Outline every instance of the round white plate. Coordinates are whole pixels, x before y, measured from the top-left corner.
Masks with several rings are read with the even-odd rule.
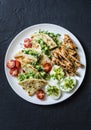
[[[84,51],[80,43],[76,37],[70,32],[64,28],[53,24],[38,24],[27,28],[22,31],[13,39],[8,48],[6,53],[5,60],[5,73],[8,81],[13,90],[21,97],[27,101],[31,102],[32,103],[42,105],[46,105],[55,104],[63,101],[73,95],[77,90],[80,86],[84,78],[86,69],[86,59]],[[14,54],[21,48],[20,43],[23,43],[23,40],[28,37],[35,32],[39,30],[39,29],[61,34],[61,36],[62,38],[64,34],[68,34],[72,39],[74,41],[78,48],[78,54],[79,52],[81,62],[84,66],[84,68],[80,68],[78,71],[80,75],[79,77],[76,77],[77,81],[77,84],[75,88],[72,92],[68,93],[62,92],[62,97],[60,99],[56,100],[52,99],[49,97],[48,97],[44,100],[43,101],[36,98],[36,96],[30,97],[27,93],[27,92],[23,90],[21,86],[18,85],[17,80],[16,78],[11,76],[9,73],[9,71],[7,67],[6,66],[6,62],[11,59],[13,59]]]

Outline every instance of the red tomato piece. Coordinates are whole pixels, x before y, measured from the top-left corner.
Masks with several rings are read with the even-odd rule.
[[[46,62],[47,63],[43,64],[43,68],[46,73],[50,72],[52,68],[52,65],[50,63]]]
[[[9,60],[6,65],[9,69],[11,69],[15,68],[15,64],[16,66],[15,61],[16,60]]]
[[[44,99],[45,95],[44,91],[42,90],[37,90],[36,93],[37,98],[40,99]]]
[[[15,60],[15,65],[17,69],[20,69],[21,65],[21,63],[17,60]]]
[[[31,39],[27,38],[24,40],[24,47],[27,48],[31,48],[32,47],[32,43]]]
[[[18,75],[19,72],[17,68],[12,68],[14,69],[10,69],[9,73],[13,76],[18,76]]]
[[[25,38],[24,41],[24,43],[29,42],[31,42],[31,39],[29,38]]]

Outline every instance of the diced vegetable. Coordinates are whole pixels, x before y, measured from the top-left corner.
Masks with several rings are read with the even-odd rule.
[[[16,64],[15,65],[15,60],[9,60],[6,65],[9,69],[11,69],[15,68]]]
[[[25,75],[23,74],[19,74],[18,76],[18,80],[21,81],[23,81],[25,79]]]
[[[28,73],[20,74],[18,75],[18,79],[19,81],[23,81],[23,80],[31,78],[35,78],[36,75],[38,75],[33,72],[26,72]]]
[[[21,63],[17,60],[15,60],[15,65],[18,70],[20,69],[21,65]]]
[[[31,39],[27,38],[24,40],[24,47],[27,48],[31,48],[32,47],[32,43]]]
[[[35,50],[29,49],[25,49],[21,51],[25,54],[28,54],[33,56],[37,58],[41,55]]]
[[[52,65],[50,63],[46,62],[47,63],[43,64],[43,68],[46,73],[50,72],[52,68]]]
[[[36,74],[36,73],[33,72],[21,73],[18,75],[18,79],[19,81],[23,81],[23,80],[31,78],[40,79],[42,78],[47,80],[49,78],[49,74],[47,74],[43,71],[40,71],[40,72]]]
[[[50,74],[45,72],[45,71],[42,67],[38,62],[36,64],[35,62],[31,64],[32,66],[38,70],[39,74],[40,75],[36,75],[36,77],[41,78],[48,80],[50,79]]]
[[[36,66],[36,62],[31,62],[30,65],[32,65],[34,68]]]
[[[35,68],[39,71],[43,70],[41,66],[40,65],[36,65]]]
[[[37,39],[39,40],[35,40],[40,44],[42,52],[50,58],[51,58],[51,56],[50,52],[49,47],[42,39]]]
[[[10,69],[9,73],[13,76],[18,76],[18,75],[19,72],[17,68],[12,68],[14,69]]]
[[[42,90],[37,90],[36,93],[37,98],[40,99],[44,99],[45,95],[44,91]]]

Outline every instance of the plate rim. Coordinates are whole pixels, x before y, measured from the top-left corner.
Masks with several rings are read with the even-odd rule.
[[[70,31],[63,27],[62,26],[50,23],[40,23],[38,24],[32,25],[22,30],[18,33],[17,33],[13,39],[11,41],[8,46],[6,50],[4,61],[4,69],[5,75],[9,85],[16,94],[24,100],[30,103],[38,105],[44,105],[42,106],[48,105],[52,105],[63,102],[64,101],[68,99],[74,95],[74,92],[75,94],[80,87],[84,80],[86,74],[87,64],[86,55],[84,49],[82,45],[76,36]],[[43,103],[40,104],[36,102],[32,102],[30,101],[18,94],[12,86],[11,82],[9,80],[6,70],[6,58],[8,54],[9,50],[11,47],[13,43],[17,38],[18,37],[25,31],[29,29],[29,28],[33,28],[39,26],[43,25],[41,26],[45,25],[43,26],[47,25],[48,27],[49,25],[53,26],[60,27],[64,30],[68,32],[76,38],[76,39],[79,43],[81,47],[84,54],[85,63],[85,67],[83,79],[82,80],[78,87],[70,94],[70,96],[61,101],[59,100],[54,103],[41,104]]]

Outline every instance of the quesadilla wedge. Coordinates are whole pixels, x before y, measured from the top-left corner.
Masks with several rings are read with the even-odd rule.
[[[28,78],[30,79],[26,79],[23,81],[19,82],[19,86],[20,84],[23,88],[23,89],[27,91],[30,96],[33,96],[37,90],[38,90],[45,86],[47,83],[45,80],[41,79],[34,79]]]
[[[47,44],[48,47],[49,45],[49,49],[52,49],[56,47],[57,45],[56,44],[51,37],[50,38],[47,34],[39,33],[35,33],[31,36],[33,43],[36,43],[36,40],[41,39]]]
[[[25,49],[23,50],[22,50],[15,54],[15,59],[19,61],[20,61],[21,65],[21,68],[26,72],[28,72],[32,70],[32,71],[37,72],[37,70],[30,64],[36,63],[37,63],[37,62],[39,59],[41,55],[40,54],[40,53],[33,49]]]
[[[33,65],[27,64],[21,64],[21,66],[25,72],[28,72],[33,71],[34,73],[38,73],[37,69],[32,66]]]
[[[22,63],[28,63],[37,61],[37,60],[34,56],[27,54],[23,53],[22,50],[18,52],[17,52],[14,57],[16,57],[14,58]]]

